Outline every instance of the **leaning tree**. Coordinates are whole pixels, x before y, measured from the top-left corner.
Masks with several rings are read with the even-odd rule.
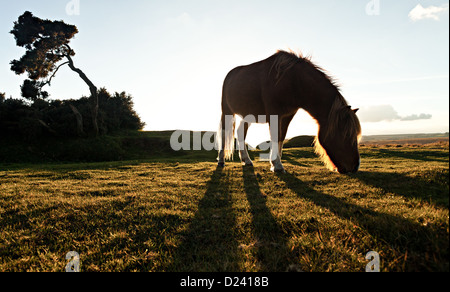
[[[23,97],[32,100],[48,98],[48,93],[43,88],[51,85],[51,81],[62,66],[67,65],[72,71],[76,72],[83,81],[89,86],[92,102],[92,121],[95,134],[99,135],[98,118],[99,105],[98,98],[98,92],[97,88],[85,74],[83,71],[75,67],[73,59],[75,53],[69,45],[70,41],[78,32],[77,26],[67,24],[62,21],[58,21],[44,20],[34,16],[32,13],[27,11],[14,23],[14,28],[10,33],[14,35],[17,45],[26,49],[25,53],[20,60],[12,60],[10,69],[19,75],[26,73],[27,71],[29,79],[25,80],[21,88]],[[82,117],[78,110],[73,106],[71,107],[77,119],[79,131],[82,131]]]

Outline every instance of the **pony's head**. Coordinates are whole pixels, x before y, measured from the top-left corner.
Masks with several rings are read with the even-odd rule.
[[[325,125],[320,125],[319,133],[315,141],[315,151],[322,159],[325,164],[330,170],[337,171],[342,174],[350,173],[354,173],[359,170],[360,164],[359,144],[361,137],[361,126],[358,118],[356,115],[357,110],[351,109],[343,99],[338,98],[332,106],[329,116],[328,121]]]

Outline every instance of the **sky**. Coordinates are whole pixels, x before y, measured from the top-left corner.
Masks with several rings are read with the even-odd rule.
[[[144,130],[193,130],[214,131],[219,127],[222,84],[227,73],[237,66],[250,64],[265,59],[279,50],[292,50],[309,56],[339,82],[343,95],[354,108],[358,108],[364,135],[449,132],[449,0],[318,0],[314,1],[294,0],[267,1],[263,0],[168,0],[164,1],[134,0],[121,1],[91,0],[24,0],[10,1],[0,0],[0,92],[5,92],[7,97],[20,98],[20,86],[26,76],[16,76],[10,69],[10,62],[21,57],[25,50],[16,46],[13,36],[9,32],[20,15],[26,10],[43,19],[60,20],[78,26],[79,32],[70,44],[76,53],[74,61],[98,87],[106,87],[109,92],[125,91],[133,96],[136,110],[147,126]],[[67,67],[62,67],[48,90],[51,99],[76,99],[90,94],[85,83]],[[288,137],[317,134],[317,125],[306,112],[300,110],[289,128]],[[268,126],[256,125],[250,129],[248,141],[253,145],[269,139]]]

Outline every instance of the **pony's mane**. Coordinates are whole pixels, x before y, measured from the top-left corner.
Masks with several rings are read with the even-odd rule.
[[[362,137],[362,131],[360,122],[355,112],[353,112],[347,102],[341,94],[338,94],[335,99],[331,108],[328,119],[328,125],[325,127],[320,127],[319,131],[321,131],[325,140],[335,135],[341,135],[341,136],[359,143]],[[336,167],[321,144],[317,135],[314,144],[315,151],[319,156],[327,167],[332,170],[336,170]]]
[[[276,74],[275,77],[278,82],[283,76],[285,72],[289,70],[298,63],[302,63],[306,64],[310,66],[314,69],[322,76],[327,80],[339,91],[339,85],[334,78],[329,75],[325,70],[316,64],[311,61],[311,56],[305,56],[300,52],[296,53],[292,51],[286,52],[288,51],[280,50],[274,55],[275,59],[272,66],[271,71],[275,70]]]
[[[319,140],[318,136],[317,135],[313,143],[315,152],[317,154],[327,168],[332,171],[337,171],[337,168],[331,160],[326,151],[320,143]]]
[[[343,136],[347,138],[359,140],[362,131],[361,128],[360,122],[355,113],[351,109],[347,102],[341,94],[338,94],[331,108],[328,120],[327,135],[335,135],[338,131]]]

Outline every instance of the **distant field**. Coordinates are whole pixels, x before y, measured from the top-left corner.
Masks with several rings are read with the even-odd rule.
[[[449,133],[432,133],[428,134],[408,134],[388,135],[378,135],[364,136],[364,140],[369,141],[396,140],[414,139],[445,138],[449,139]]]
[[[424,145],[436,143],[440,143],[444,144],[449,142],[449,133],[442,133],[440,134],[417,134],[395,135],[386,135],[368,136],[364,136],[361,142],[364,145]]]
[[[364,258],[369,251],[377,251],[381,256],[381,271],[449,271],[449,144],[417,147],[362,147],[362,167],[360,173],[348,176],[327,172],[309,147],[287,149],[283,159],[289,174],[277,175],[270,172],[266,162],[256,163],[254,168],[243,169],[238,163],[229,163],[225,169],[216,169],[216,153],[192,152],[177,156],[117,162],[62,164],[0,164],[0,271],[64,271],[66,263],[65,255],[70,251],[77,251],[81,258],[81,271],[208,271],[320,271],[364,271],[368,261]]]
[[[410,139],[388,140],[383,140],[363,141],[362,144],[363,146],[368,145],[400,145],[419,145],[440,144],[448,144],[450,139],[446,138],[417,138],[415,139]]]

